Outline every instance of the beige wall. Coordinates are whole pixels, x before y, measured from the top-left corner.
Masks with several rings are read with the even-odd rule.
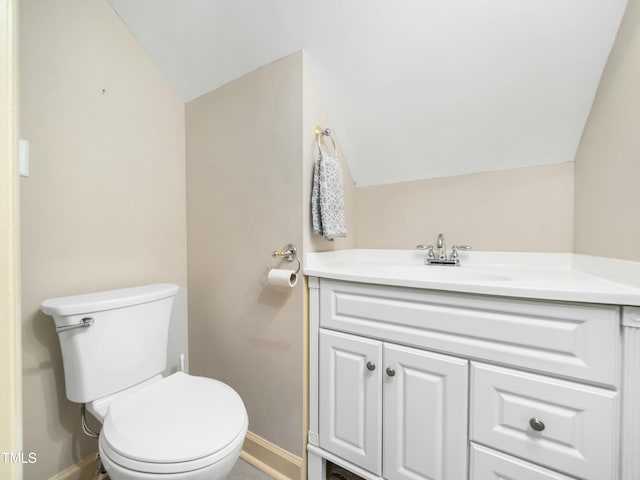
[[[630,0],[619,32],[601,81],[596,98],[577,153],[575,164],[575,252],[585,254],[640,261],[640,223],[638,219],[640,172],[640,78],[640,0]]]
[[[313,167],[317,150],[313,133],[316,125],[331,127],[329,119],[303,53],[299,52],[262,68],[187,104],[187,144],[190,352],[192,372],[221,379],[235,387],[244,400],[249,413],[251,431],[295,455],[302,456],[304,445],[303,413],[304,405],[303,367],[304,355],[305,290],[302,282],[291,291],[266,285],[266,264],[278,265],[269,254],[289,242],[296,243],[301,259],[304,252],[353,247],[355,243],[355,190],[346,165],[344,182],[349,236],[330,243],[312,234],[310,207]]]
[[[451,244],[470,244],[476,250],[572,252],[573,162],[562,164],[533,167],[362,188],[356,189],[356,224],[358,248],[414,248],[418,244],[433,244],[439,231],[444,233],[448,248]]]
[[[21,180],[23,353],[24,415],[24,449],[38,453],[38,463],[24,467],[26,480],[43,480],[60,471],[97,448],[97,442],[81,434],[78,406],[66,401],[60,351],[52,320],[38,311],[40,302],[49,297],[163,281],[186,285],[186,222],[184,105],[120,21],[106,0],[61,0],[51,1],[23,0],[20,13],[21,137],[31,141],[31,175]]]
[[[231,385],[243,398],[249,414],[249,430],[295,455],[302,455],[303,305],[303,282],[291,290],[266,284],[266,266],[279,264],[269,255],[289,242],[302,246],[302,54],[297,53],[253,72],[187,104],[187,167],[189,311],[190,364],[192,373],[217,378]]]
[[[17,138],[18,123],[17,110],[18,96],[17,73],[17,2],[1,0],[0,5],[0,83],[0,164],[0,452],[15,453],[22,451],[21,366],[21,335],[19,319],[19,264],[18,205]],[[22,476],[22,464],[7,462],[0,458],[0,479],[20,480]]]

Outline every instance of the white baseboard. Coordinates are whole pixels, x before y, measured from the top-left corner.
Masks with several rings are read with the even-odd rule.
[[[99,478],[96,472],[101,462],[96,457],[97,452],[94,452],[69,467],[61,472],[48,479],[51,480],[98,480]]]
[[[257,435],[249,431],[246,436],[242,452],[240,456],[245,461],[276,480],[302,480],[303,463],[303,459],[298,457]]]

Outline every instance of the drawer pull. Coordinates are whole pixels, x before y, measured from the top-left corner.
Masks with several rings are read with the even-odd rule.
[[[373,362],[369,361],[366,365],[368,370],[370,371],[374,371],[376,367],[376,366]]]
[[[390,367],[389,366],[386,370],[387,375],[392,377],[395,376],[396,373],[394,369]]]
[[[534,431],[541,432],[545,429],[545,425],[539,418],[535,417],[534,417],[529,420],[529,424]]]

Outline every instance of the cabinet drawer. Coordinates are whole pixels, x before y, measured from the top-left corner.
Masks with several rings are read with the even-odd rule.
[[[470,480],[574,480],[573,478],[544,468],[481,446],[472,443],[470,454]]]
[[[320,325],[326,328],[462,356],[568,377],[608,386],[617,386],[619,382],[619,308],[615,306],[581,304],[528,300],[386,286],[368,285],[325,279],[320,280]]]
[[[617,479],[617,438],[618,402],[616,392],[498,367],[473,363],[471,375],[471,396],[470,439],[483,444],[565,473],[589,480]]]

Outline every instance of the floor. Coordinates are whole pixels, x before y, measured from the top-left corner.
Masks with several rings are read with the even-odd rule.
[[[227,477],[227,480],[271,480],[271,478],[267,475],[241,459],[239,459],[235,466]]]
[[[239,459],[235,466],[225,480],[272,480],[272,477],[270,477],[243,460]],[[105,474],[101,475],[99,474],[93,480],[109,480],[109,476]]]

